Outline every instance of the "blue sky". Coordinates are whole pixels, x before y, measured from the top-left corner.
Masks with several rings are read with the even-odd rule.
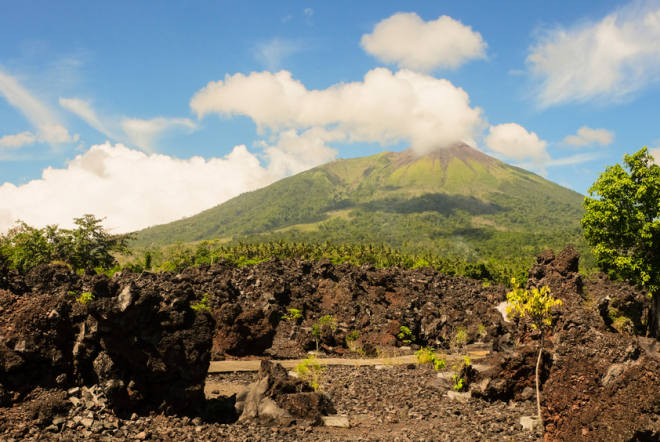
[[[603,169],[644,146],[660,148],[659,88],[660,70],[660,2],[554,2],[492,1],[450,2],[436,1],[399,2],[222,2],[218,1],[66,2],[29,1],[0,3],[0,184],[0,232],[19,218],[35,225],[70,224],[71,219],[88,212],[104,217],[119,230],[132,230],[189,216],[239,194],[328,161],[412,147],[420,154],[462,140],[511,164],[519,165],[584,194]]]

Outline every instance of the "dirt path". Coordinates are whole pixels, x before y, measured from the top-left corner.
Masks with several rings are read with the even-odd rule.
[[[327,358],[319,358],[318,362],[325,365],[338,365],[358,367],[363,366],[388,365],[404,365],[417,362],[417,357],[414,355],[397,357],[383,358],[355,359]],[[261,363],[258,359],[251,361],[219,361],[211,362],[208,373],[249,372],[258,371]],[[291,369],[303,361],[299,359],[293,360],[282,360],[272,361],[281,364],[284,368]],[[473,360],[486,356],[490,352],[484,351],[476,351],[468,353]],[[447,362],[453,361],[457,358],[451,354],[446,357]]]

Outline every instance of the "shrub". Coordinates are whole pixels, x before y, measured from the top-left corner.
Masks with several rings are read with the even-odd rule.
[[[322,392],[320,385],[322,378],[322,373],[325,368],[318,361],[315,355],[310,355],[292,370],[297,373],[301,379],[308,381],[315,391]]]
[[[298,318],[302,318],[302,314],[300,310],[299,309],[295,309],[291,308],[293,309],[288,309],[288,314],[285,315],[281,318],[290,322],[295,322]]]
[[[321,340],[322,328],[325,325],[329,326],[331,330],[336,330],[337,326],[337,322],[335,318],[331,315],[327,315],[320,318],[317,322],[313,324],[312,329],[312,335],[314,336],[316,343],[316,350],[319,351],[319,345]]]
[[[414,338],[413,334],[409,328],[405,326],[401,326],[400,329],[400,333],[396,336],[405,344],[410,344]]]
[[[434,365],[434,369],[437,371],[441,370],[445,368],[446,364],[445,358],[437,358],[437,357],[431,348],[427,348],[421,347],[416,353],[418,361],[421,364],[431,363]]]
[[[212,309],[206,304],[209,300],[209,294],[205,293],[202,298],[202,300],[192,305],[191,308],[198,311],[203,310],[209,311]]]
[[[88,292],[82,292],[82,294],[76,299],[76,303],[77,302],[84,305],[94,300],[96,298],[95,297],[92,293]]]

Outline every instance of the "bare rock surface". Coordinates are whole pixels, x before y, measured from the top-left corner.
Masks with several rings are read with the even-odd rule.
[[[660,343],[650,338],[639,338],[649,320],[650,303],[646,294],[629,284],[614,282],[602,274],[585,278],[577,272],[579,255],[570,247],[557,254],[545,250],[529,271],[528,289],[547,285],[564,304],[553,313],[553,326],[545,336],[541,394],[543,432],[524,432],[519,419],[536,414],[535,368],[540,335],[519,320],[507,321],[497,309],[507,297],[504,286],[485,287],[481,281],[443,275],[428,268],[405,270],[298,260],[276,260],[239,268],[224,262],[190,269],[179,275],[123,272],[111,278],[89,271],[79,276],[62,266],[39,266],[23,277],[0,263],[0,440],[256,440],[431,440],[660,441]],[[447,350],[454,328],[467,328],[469,348],[491,348],[492,354],[482,361],[472,361],[480,368],[464,372],[472,397],[465,402],[449,400],[447,377],[440,378],[430,365],[360,367],[360,358],[376,355],[387,358],[409,346],[408,354],[423,345]],[[337,328],[322,327],[320,347],[329,357],[356,358],[356,366],[335,366],[326,368],[320,395],[276,365],[264,362],[260,373],[225,373],[206,377],[210,360],[301,358],[317,346],[310,332],[313,323],[326,314],[337,319]],[[346,415],[351,429],[316,426],[325,414]],[[362,354],[347,348],[346,336],[357,331]],[[410,328],[415,338],[408,346],[398,335],[401,325]],[[96,299],[84,306],[74,300],[83,292],[91,292]],[[302,311],[302,318],[289,321],[282,318],[290,308]],[[241,403],[252,411],[240,419],[235,405]],[[209,311],[196,307],[207,293]],[[485,335],[477,333],[480,325],[485,326]]]

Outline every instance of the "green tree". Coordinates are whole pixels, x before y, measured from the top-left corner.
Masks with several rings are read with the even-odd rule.
[[[635,154],[623,156],[625,168],[620,165],[608,166],[589,190],[589,196],[585,198],[584,205],[586,211],[582,220],[585,238],[592,248],[598,266],[604,270],[630,280],[647,289],[650,296],[656,293],[660,287],[660,167],[654,163],[654,159],[645,147]],[[660,301],[656,295],[652,303],[652,310],[649,320],[649,331],[656,337],[660,337],[660,328],[658,324],[660,317]]]
[[[20,273],[25,273],[32,268],[40,264],[50,262],[53,258],[54,252],[54,248],[48,239],[57,230],[57,226],[52,226],[42,229],[37,229],[26,224],[25,222],[18,220],[16,226],[10,229],[8,233],[0,238],[0,250],[7,260],[9,267],[17,269]]]
[[[19,220],[14,228],[10,229],[6,235],[0,237],[0,251],[6,258],[10,267],[15,268],[21,273],[25,273],[40,264],[56,261],[63,261],[76,270],[85,268],[89,266],[97,268],[109,268],[117,264],[116,258],[110,252],[129,254],[128,242],[133,239],[133,234],[111,234],[101,226],[102,219],[97,219],[92,215],[86,215],[81,218],[73,219],[78,228],[69,230],[61,229],[56,225],[50,225],[40,229],[34,228]]]
[[[75,218],[73,223],[79,227],[71,230],[62,230],[63,235],[67,238],[68,242],[63,260],[70,264],[75,270],[90,267],[97,267],[108,268],[118,264],[111,252],[129,254],[128,242],[134,239],[134,234],[110,234],[101,224],[105,218],[98,219],[93,215],[87,214],[80,218]]]

